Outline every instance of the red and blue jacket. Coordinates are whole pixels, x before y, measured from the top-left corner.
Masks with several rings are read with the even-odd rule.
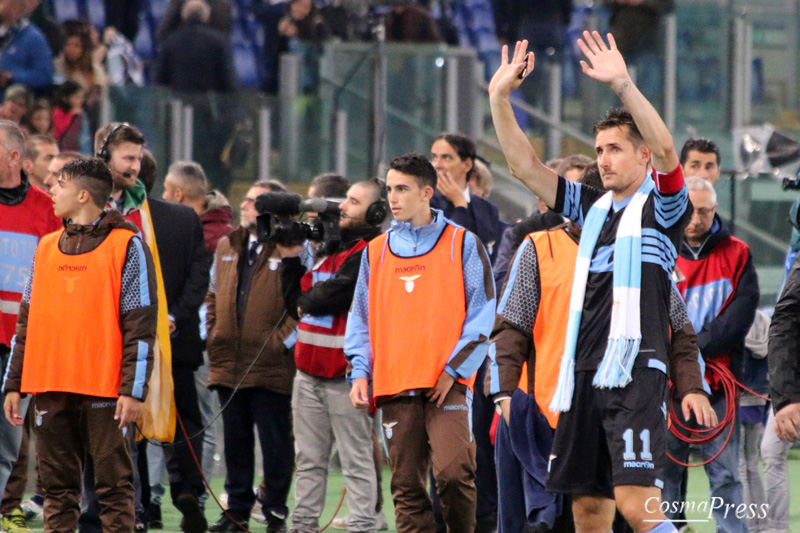
[[[721,221],[717,216],[706,239],[699,248],[691,248],[684,238],[676,264],[683,278],[678,283],[678,288],[685,301],[689,317],[697,333],[697,345],[705,360],[713,360],[729,367],[738,379],[742,379],[744,340],[753,322],[760,296],[757,276],[748,245],[730,234],[722,225]],[[716,377],[707,373],[706,377],[713,389],[717,388]]]

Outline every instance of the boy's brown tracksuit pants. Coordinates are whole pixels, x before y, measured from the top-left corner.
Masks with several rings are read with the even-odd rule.
[[[73,532],[77,529],[80,511],[81,483],[85,457],[89,456],[94,460],[95,476],[95,488],[101,509],[100,517],[104,532],[133,532],[135,524],[134,505],[133,467],[123,430],[118,428],[119,421],[114,420],[117,399],[58,392],[48,392],[35,395],[34,427],[40,475],[45,493],[44,510],[44,532]]]
[[[380,402],[383,426],[392,474],[391,489],[395,507],[397,532],[435,533],[435,522],[427,487],[428,472],[432,461],[437,491],[442,503],[444,518],[451,533],[469,533],[475,530],[476,490],[474,482],[476,465],[474,440],[471,431],[471,396],[466,386],[456,383],[449,392],[442,407],[438,407],[424,395],[398,396]]]

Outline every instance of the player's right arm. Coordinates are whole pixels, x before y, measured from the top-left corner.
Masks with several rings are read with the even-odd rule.
[[[534,55],[527,53],[528,40],[524,40],[516,43],[512,58],[508,59],[508,46],[504,45],[502,51],[502,63],[490,82],[489,93],[492,117],[499,141],[512,174],[551,208],[555,205],[558,181],[556,173],[550,169],[541,161],[516,120],[510,102],[510,93],[518,88],[526,77],[531,74],[534,68]],[[520,79],[523,70],[527,73]]]

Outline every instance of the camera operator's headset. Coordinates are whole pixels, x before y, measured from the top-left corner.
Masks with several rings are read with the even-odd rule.
[[[104,142],[99,150],[96,154],[96,157],[101,159],[107,163],[111,160],[111,154],[108,148],[110,142],[115,133],[124,127],[130,126],[128,123],[124,122],[113,127],[105,138]]]
[[[378,186],[380,190],[380,198],[369,205],[364,218],[365,222],[370,225],[381,225],[387,218],[389,211],[385,181],[378,178],[373,178],[374,181]]]

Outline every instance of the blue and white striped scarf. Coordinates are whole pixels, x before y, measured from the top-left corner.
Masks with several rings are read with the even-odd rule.
[[[600,388],[622,388],[631,381],[631,373],[641,342],[640,305],[641,282],[642,222],[643,207],[655,185],[649,174],[631,200],[620,220],[614,245],[613,288],[613,299],[609,337],[605,353],[593,381],[594,386]],[[564,412],[570,410],[574,388],[575,354],[587,283],[593,252],[612,204],[612,193],[608,192],[595,202],[589,211],[583,226],[574,274],[564,352],[561,360],[558,385],[549,408],[555,412]]]

